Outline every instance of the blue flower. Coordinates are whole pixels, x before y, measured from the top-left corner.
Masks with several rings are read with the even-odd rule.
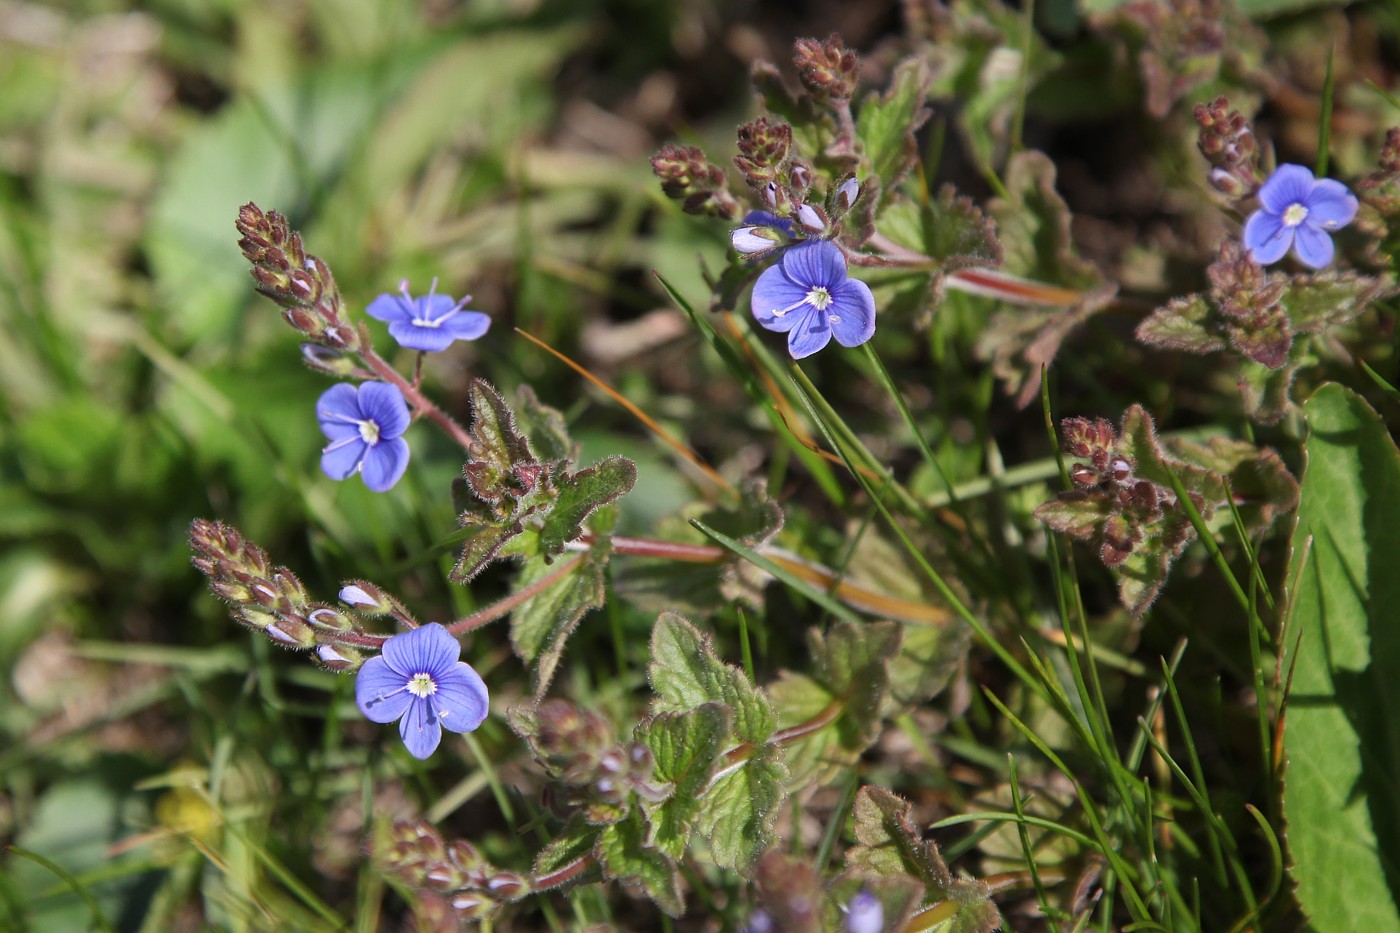
[[[848,933],[882,933],[884,926],[884,911],[882,902],[870,890],[862,890],[853,897],[845,908],[846,913],[845,928]]]
[[[842,346],[855,347],[870,339],[875,329],[875,305],[870,289],[865,283],[847,277],[845,257],[837,247],[825,240],[808,240],[791,247],[784,252],[780,263],[765,270],[754,286],[751,301],[752,313],[761,326],[769,330],[787,333],[790,354],[797,360],[823,349],[833,335]]]
[[[450,296],[435,294],[438,279],[434,278],[429,294],[415,299],[409,293],[407,279],[400,283],[400,295],[381,294],[368,305],[367,313],[377,320],[389,322],[389,333],[404,348],[428,352],[444,351],[454,340],[475,340],[485,334],[491,322],[486,314],[464,309],[471,298],[470,294],[457,303]]]
[[[487,686],[469,665],[459,660],[460,644],[441,624],[431,623],[385,640],[381,654],[365,662],[358,672],[355,688],[357,706],[369,720],[383,724],[399,721],[401,736],[410,754],[421,760],[429,758],[439,745],[443,726],[457,733],[474,731],[485,720],[489,707]]]
[[[323,433],[332,442],[323,449],[321,464],[324,473],[333,480],[343,480],[359,471],[368,489],[381,493],[393,487],[405,473],[410,454],[407,442],[401,437],[411,422],[408,408],[400,389],[389,383],[370,381],[357,387],[348,383],[337,384],[321,395],[316,406],[317,417]]]
[[[1243,238],[1252,258],[1263,266],[1279,261],[1292,248],[1299,261],[1314,269],[1320,269],[1331,263],[1335,252],[1330,232],[1344,227],[1352,221],[1358,209],[1358,200],[1342,183],[1331,179],[1316,179],[1310,170],[1301,165],[1283,164],[1267,179],[1258,191],[1261,208],[1249,216],[1244,228]]]

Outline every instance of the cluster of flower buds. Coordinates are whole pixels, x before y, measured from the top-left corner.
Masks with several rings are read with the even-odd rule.
[[[739,204],[728,190],[723,170],[718,166],[708,161],[701,149],[691,146],[666,145],[652,157],[651,162],[654,172],[661,181],[663,192],[670,198],[681,201],[684,210],[688,213],[711,216],[731,221],[739,215]]]
[[[224,523],[197,519],[191,525],[190,538],[194,566],[207,577],[212,593],[229,604],[231,618],[265,635],[276,644],[295,649],[315,648],[321,664],[336,671],[357,668],[362,660],[360,653],[335,637],[358,630],[354,618],[343,609],[311,600],[300,580],[286,566],[272,565],[265,551],[243,537],[238,530]]]
[[[494,915],[504,903],[520,900],[533,891],[530,879],[515,872],[499,869],[492,865],[466,840],[445,841],[430,823],[420,821],[397,821],[390,826],[377,854],[384,867],[415,887],[432,891],[445,897],[461,920],[480,920]]]
[[[820,106],[840,106],[850,101],[855,92],[859,75],[859,60],[855,53],[846,49],[840,37],[834,33],[825,40],[799,39],[794,46],[794,58],[802,85]]]
[[[286,217],[274,210],[265,213],[252,202],[241,206],[236,226],[241,236],[239,247],[250,264],[256,290],[279,304],[288,323],[299,332],[316,343],[333,349],[357,352],[362,349],[361,337],[355,328],[346,322],[342,312],[342,300],[329,269],[318,257],[306,253],[299,233],[291,229]]]
[[[1198,104],[1193,111],[1199,127],[1198,147],[1212,167],[1209,178],[1213,187],[1232,199],[1241,199],[1253,194],[1263,181],[1258,165],[1258,153],[1252,128],[1242,114],[1229,108],[1228,98],[1221,96],[1208,104]]]
[[[1277,369],[1287,360],[1293,337],[1290,321],[1281,301],[1288,285],[1287,276],[1266,272],[1239,243],[1226,239],[1222,244],[1216,261],[1206,270],[1211,284],[1211,295],[1221,313],[1224,331],[1235,349],[1256,362]]]
[[[535,757],[556,783],[547,788],[547,805],[562,817],[579,810],[590,823],[601,824],[616,822],[628,814],[634,796],[649,802],[660,802],[670,797],[671,785],[654,781],[654,761],[649,748],[639,743],[620,743],[614,740],[612,726],[604,717],[563,700],[548,700],[535,709],[512,711],[511,724],[528,740]]]

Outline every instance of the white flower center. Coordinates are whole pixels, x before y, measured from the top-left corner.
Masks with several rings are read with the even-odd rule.
[[[829,291],[825,287],[817,286],[810,289],[806,296],[806,302],[812,305],[816,310],[821,311],[830,305],[833,299]]]
[[[368,445],[372,446],[376,445],[380,436],[380,427],[375,421],[368,419],[356,422],[361,439]]]
[[[431,675],[427,673],[415,674],[406,685],[406,689],[414,695],[420,698],[425,698],[435,693],[437,689],[436,684]]]
[[[1283,224],[1288,227],[1296,227],[1302,223],[1308,215],[1309,211],[1307,207],[1300,203],[1292,203],[1284,212],[1282,218]]]

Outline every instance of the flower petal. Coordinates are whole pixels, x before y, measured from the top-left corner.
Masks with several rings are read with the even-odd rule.
[[[469,341],[478,339],[488,331],[492,319],[485,313],[463,309],[441,323],[441,328],[451,334],[454,339]]]
[[[391,669],[404,676],[405,681],[414,675],[424,673],[432,675],[435,680],[452,669],[460,657],[460,643],[439,623],[429,623],[418,628],[391,637],[383,644],[382,655]]]
[[[1332,262],[1335,250],[1333,242],[1329,234],[1323,230],[1305,223],[1296,229],[1294,244],[1295,254],[1302,263],[1314,269],[1324,268]]]
[[[761,274],[753,289],[751,300],[751,310],[758,323],[766,329],[778,332],[787,332],[799,325],[811,307],[806,302],[809,289],[790,280],[781,266],[772,266]]]
[[[382,439],[365,453],[361,467],[362,476],[366,486],[373,492],[385,492],[392,488],[402,477],[406,471],[410,456],[410,449],[406,441],[399,437]]]
[[[408,301],[401,295],[384,293],[376,297],[366,308],[366,314],[378,320],[388,322],[411,319],[413,315],[413,310]]]
[[[859,346],[871,338],[875,330],[875,303],[870,289],[865,283],[855,279],[847,279],[834,296],[834,303],[826,310],[833,334],[838,343],[847,347]]]
[[[448,295],[435,293],[415,299],[415,310],[414,317],[421,320],[438,320],[450,312],[456,305],[455,299]]]
[[[420,760],[427,760],[440,744],[442,732],[441,724],[433,709],[433,703],[425,699],[420,699],[412,705],[408,711],[400,720],[399,726],[401,737],[410,754]]]
[[[804,316],[800,325],[789,333],[788,343],[790,355],[795,359],[802,359],[815,353],[827,345],[832,335],[831,327],[824,313],[813,310]]]
[[[381,655],[366,661],[357,673],[355,686],[356,702],[362,714],[372,721],[378,723],[389,723],[402,717],[416,697],[406,689],[407,677],[393,670]]]
[[[1358,209],[1358,199],[1341,183],[1332,179],[1322,179],[1317,182],[1307,201],[1308,215],[1305,221],[1306,225],[1319,227],[1324,230],[1334,230],[1348,225],[1354,218]]]
[[[1315,183],[1314,174],[1304,166],[1293,164],[1283,164],[1265,181],[1258,192],[1259,200],[1266,210],[1274,214],[1283,214],[1291,204],[1306,204]]]
[[[484,682],[474,669],[464,662],[459,662],[438,681],[438,690],[434,697],[438,707],[439,717],[443,727],[459,733],[472,731],[481,725],[489,711],[489,693]]]
[[[1280,216],[1260,209],[1249,216],[1244,228],[1243,235],[1244,245],[1248,248],[1254,261],[1262,265],[1268,265],[1278,261],[1286,254],[1293,241],[1294,228],[1285,227]]]
[[[350,383],[339,383],[322,393],[316,404],[316,415],[319,422],[326,423],[344,424],[346,419],[357,421],[362,418],[356,386]]]
[[[415,324],[406,320],[391,323],[388,328],[390,334],[399,345],[407,349],[425,352],[439,352],[446,349],[454,340],[453,335],[440,326],[428,326]]]
[[[794,246],[785,252],[781,261],[783,271],[789,279],[808,290],[813,287],[824,287],[832,291],[846,279],[846,259],[837,247],[824,240],[809,240]]]
[[[401,391],[395,386],[385,382],[366,382],[359,387],[359,405],[365,419],[372,420],[378,425],[381,439],[399,437],[407,428],[411,421],[407,405]]]
[[[357,437],[344,441],[336,441],[323,450],[321,461],[321,467],[326,476],[333,480],[340,481],[346,479],[358,470],[369,448],[364,441]]]

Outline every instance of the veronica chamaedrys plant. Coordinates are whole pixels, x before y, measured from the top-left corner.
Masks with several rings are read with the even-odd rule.
[[[489,710],[488,690],[481,677],[467,663],[460,661],[460,644],[441,624],[431,623],[387,639],[380,655],[365,662],[356,676],[356,702],[363,715],[377,723],[399,722],[401,736],[410,754],[421,760],[430,757],[440,743],[443,727],[458,733],[471,732],[482,724]]]
[[[409,426],[411,418],[402,392],[393,384],[371,381],[357,387],[348,383],[337,384],[322,394],[316,406],[317,417],[323,432],[331,443],[323,449],[321,465],[327,477],[339,481],[359,472],[367,487],[376,492],[385,492],[397,483],[406,470],[410,455],[408,444],[401,436]]]
[[[1308,168],[1294,164],[1283,164],[1265,181],[1258,193],[1261,206],[1246,221],[1243,236],[1244,242],[1254,260],[1262,265],[1268,265],[1281,260],[1291,247],[1296,257],[1305,265],[1314,269],[1324,268],[1332,262],[1335,249],[1330,233],[1350,224],[1358,209],[1358,199],[1341,183],[1332,179],[1317,179]]]
[[[485,335],[491,320],[485,313],[465,309],[472,296],[468,295],[456,302],[448,295],[436,293],[437,281],[434,277],[428,295],[412,298],[406,278],[400,284],[399,294],[380,294],[368,305],[366,312],[369,316],[389,324],[389,334],[404,348],[425,352],[438,352],[446,349],[456,340],[473,341]]]
[[[859,280],[848,278],[846,260],[840,249],[827,240],[810,240],[786,249],[779,264],[766,269],[753,288],[751,306],[754,317],[764,329],[788,334],[789,351],[794,359],[804,358],[822,349],[834,336],[838,343],[847,347],[859,346],[872,338],[875,328],[875,304],[870,288]]]

